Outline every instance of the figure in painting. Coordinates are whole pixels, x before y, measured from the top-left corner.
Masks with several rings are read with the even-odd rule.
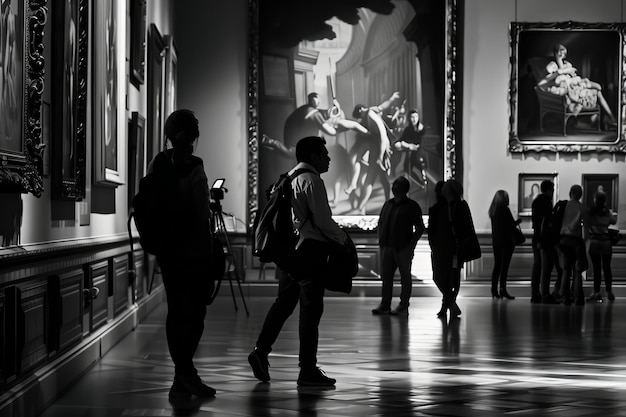
[[[18,58],[16,31],[16,18],[15,11],[11,0],[2,0],[0,18],[0,148],[19,150],[19,145],[10,145],[19,143],[19,111],[17,98],[18,94],[17,90],[18,80],[17,67],[19,56]]]

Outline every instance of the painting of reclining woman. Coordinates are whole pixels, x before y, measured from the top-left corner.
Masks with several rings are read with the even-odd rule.
[[[559,149],[567,151],[570,145],[575,145],[571,150],[584,150],[586,143],[593,148],[622,141],[619,126],[623,92],[621,66],[623,43],[622,32],[626,26],[609,24],[604,25],[567,22],[563,23],[513,23],[511,31],[512,42],[511,103],[512,117],[511,122],[512,152],[519,141],[525,145],[539,144],[552,145],[554,150],[562,145]],[[536,150],[550,149],[548,146]]]
[[[376,2],[339,0],[322,4],[287,2],[278,9],[275,1],[259,0],[259,50],[258,127],[259,131],[258,170],[259,206],[265,203],[265,191],[279,176],[295,165],[294,145],[301,137],[313,135],[325,137],[331,160],[330,171],[323,175],[334,216],[378,215],[384,202],[391,197],[391,180],[399,175],[405,175],[412,183],[410,196],[426,208],[435,202],[434,184],[444,177],[444,131],[446,104],[445,46],[447,14],[452,1],[428,0],[429,7],[422,7],[424,2],[388,0]],[[419,113],[424,134],[420,136],[420,164],[414,164],[411,154],[419,148],[396,145],[402,133],[410,124],[407,114],[412,110]],[[441,22],[440,26],[430,24],[435,18]]]

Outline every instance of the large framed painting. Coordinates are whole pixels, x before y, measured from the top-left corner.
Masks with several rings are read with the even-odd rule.
[[[177,86],[178,64],[178,54],[176,44],[172,35],[165,36],[166,50],[165,60],[164,103],[164,118],[167,118],[177,107]]]
[[[118,19],[118,7],[117,0],[98,0],[94,5],[93,21],[94,25],[94,45],[99,45],[94,50],[94,104],[93,108],[94,132],[94,179],[96,184],[108,186],[116,186],[123,183],[120,166],[119,133],[118,99],[119,95],[119,44],[117,23]]]
[[[48,18],[45,0],[2,1],[0,19],[0,192],[29,192],[38,197],[43,193],[43,156],[45,149],[41,136],[41,98],[44,87],[44,72],[43,39],[45,26]]]
[[[594,206],[595,201],[594,197],[597,192],[602,192],[606,194],[607,198],[606,207],[610,209],[615,213],[618,213],[619,202],[618,197],[618,184],[619,174],[582,174],[583,199],[582,203],[586,206],[590,208]]]
[[[147,137],[147,161],[151,161],[155,157],[158,152],[164,148],[163,128],[164,118],[163,114],[164,110],[165,65],[164,58],[166,45],[165,41],[158,28],[155,24],[151,24],[148,31],[148,96]]]
[[[131,0],[130,7],[130,81],[134,86],[138,88],[144,83],[145,75],[146,26],[146,15],[147,11],[146,0]]]
[[[295,165],[295,144],[303,136],[320,135],[325,138],[331,159],[330,171],[323,175],[334,217],[341,226],[362,229],[374,228],[383,202],[391,196],[390,184],[397,176],[406,176],[411,182],[410,196],[426,208],[435,203],[434,183],[456,175],[455,99],[456,75],[456,0],[442,0],[360,2],[339,0],[322,4],[303,5],[297,2],[279,6],[270,0],[250,0],[249,109],[249,225],[253,224],[257,211],[265,202],[265,190],[282,174]]]
[[[626,23],[585,23],[573,22],[539,23],[513,22],[510,26],[511,66],[509,95],[510,113],[509,151],[514,152],[603,152],[626,153],[625,97],[626,84],[624,60]]]
[[[544,180],[548,180],[554,182],[554,191],[552,204],[554,205],[559,198],[558,189],[558,173],[520,173],[518,177],[518,216],[532,216],[532,204],[535,198],[541,193],[540,186]]]
[[[86,168],[87,112],[87,94],[89,11],[89,0],[64,0],[57,3],[53,9],[52,55],[52,76],[55,81],[52,85],[52,112],[51,127],[54,137],[52,145],[52,196],[56,199],[68,199],[79,200],[85,197]]]

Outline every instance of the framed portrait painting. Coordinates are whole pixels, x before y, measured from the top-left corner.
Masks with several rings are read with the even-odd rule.
[[[41,98],[44,87],[44,47],[43,38],[47,20],[48,9],[45,0],[22,0],[18,1],[3,1],[0,16],[0,67],[2,71],[0,78],[0,192],[29,192],[38,197],[43,191],[43,156],[45,149],[41,137]]]
[[[119,127],[118,102],[120,84],[119,79],[119,44],[117,23],[118,19],[118,0],[103,0],[94,2],[93,22],[94,44],[102,46],[94,49],[94,118],[94,179],[96,184],[108,186],[116,186],[123,183],[119,161],[121,155],[119,149]]]
[[[147,70],[148,80],[148,96],[147,137],[147,161],[151,161],[164,146],[163,129],[164,118],[163,118],[165,94],[164,92],[165,78],[165,65],[164,58],[166,45],[165,41],[158,28],[155,24],[151,24],[148,31],[148,66]]]
[[[548,180],[554,182],[553,206],[558,199],[558,173],[519,173],[518,198],[518,216],[532,216],[532,204],[535,198],[541,193],[540,186],[543,181]]]
[[[81,200],[85,195],[86,170],[87,110],[87,90],[89,14],[89,0],[64,0],[53,7],[52,60],[52,74],[55,81],[52,85],[52,113],[51,128],[54,133],[54,139],[51,150],[52,158],[52,196],[56,199]]]
[[[562,152],[603,152],[626,153],[626,126],[623,119],[625,112],[624,96],[626,87],[624,58],[626,23],[585,23],[573,22],[537,23],[513,22],[510,26],[511,66],[509,94],[510,113],[509,150],[513,152],[541,151]]]
[[[146,0],[131,0],[130,7],[130,81],[134,86],[138,88],[144,83],[145,75],[145,62],[146,40],[146,13],[147,11]]]
[[[275,1],[250,0],[249,109],[249,225],[253,224],[257,209],[265,203],[264,191],[283,173],[296,166],[295,145],[304,136],[323,136],[331,158],[330,170],[323,176],[334,219],[342,226],[370,230],[384,202],[391,197],[390,185],[394,178],[405,175],[411,182],[410,196],[426,208],[435,202],[434,183],[456,175],[455,101],[456,63],[456,0],[426,0],[416,7],[415,2],[386,0],[369,7],[356,7],[353,1],[339,0],[327,4],[303,5],[295,2],[278,11]]]
[[[593,207],[595,202],[594,197],[597,192],[602,192],[606,194],[607,200],[606,207],[617,213],[619,205],[618,194],[618,184],[619,174],[583,174],[582,176],[583,198],[582,203],[589,208]]]

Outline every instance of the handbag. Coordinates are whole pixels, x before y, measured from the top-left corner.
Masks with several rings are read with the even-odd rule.
[[[353,241],[347,232],[342,229],[346,235],[346,239],[343,244],[339,244],[333,241],[330,244],[330,251],[327,264],[324,269],[323,273],[325,284],[325,288],[330,291],[350,294],[352,287],[352,280],[357,275],[359,267],[357,250]]]
[[[523,244],[526,240],[524,235],[519,225],[517,225],[517,226],[513,228],[512,235],[512,240],[514,245],[517,246]]]
[[[622,235],[618,229],[608,228],[609,239],[612,245],[617,245],[617,244],[622,237]]]

